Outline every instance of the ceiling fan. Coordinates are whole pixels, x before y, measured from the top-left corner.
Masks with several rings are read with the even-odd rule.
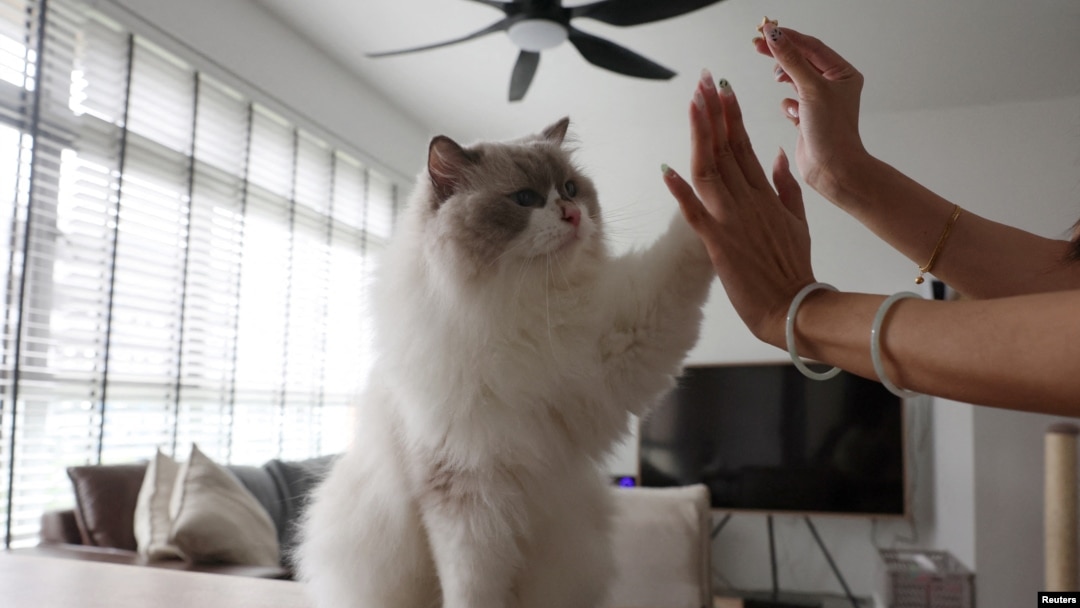
[[[471,0],[500,10],[505,14],[504,18],[472,34],[441,42],[412,48],[367,54],[374,58],[392,56],[438,48],[471,40],[504,30],[520,51],[510,79],[509,101],[518,101],[524,98],[538,67],[541,52],[569,40],[586,60],[595,65],[625,75],[650,79],[671,79],[676,73],[640,55],[612,42],[576,29],[570,22],[576,18],[587,18],[618,26],[630,26],[653,22],[682,15],[715,3],[721,0],[604,0],[579,6],[563,7],[562,0]]]

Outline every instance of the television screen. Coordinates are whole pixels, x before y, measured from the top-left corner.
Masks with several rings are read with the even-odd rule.
[[[825,382],[808,379],[790,364],[687,366],[677,385],[639,425],[639,479],[642,486],[662,487],[702,483],[709,487],[713,509],[898,516],[906,515],[904,427],[903,401],[879,383],[845,372]]]

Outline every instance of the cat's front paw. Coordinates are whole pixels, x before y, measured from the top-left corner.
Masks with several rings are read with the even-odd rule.
[[[706,247],[701,239],[682,215],[677,213],[672,218],[666,236],[678,250],[688,257],[690,261],[711,266],[711,262]]]

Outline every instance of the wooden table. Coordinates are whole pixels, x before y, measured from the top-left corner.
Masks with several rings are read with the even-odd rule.
[[[314,608],[305,596],[302,585],[295,582],[218,574],[193,572],[0,552],[0,606],[7,608]],[[742,604],[737,600],[725,600],[717,598],[716,608],[739,608]]]
[[[106,563],[0,553],[0,606],[7,608],[289,608],[313,608],[303,593],[303,587],[295,582],[215,574],[180,571]]]

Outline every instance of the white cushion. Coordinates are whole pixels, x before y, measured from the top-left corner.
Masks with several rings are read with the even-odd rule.
[[[615,510],[612,529],[616,568],[616,574],[608,605],[629,608],[663,606],[667,608],[701,608],[711,605],[710,504],[707,487],[700,485],[672,488],[613,488]]]
[[[134,515],[134,531],[138,552],[152,561],[182,558],[179,548],[169,542],[171,524],[170,509],[171,496],[179,468],[179,464],[159,449],[149,463],[137,500]]]
[[[176,545],[187,559],[196,562],[214,562],[269,566],[280,566],[280,552],[275,525],[266,510],[232,473],[214,462],[193,445],[189,460],[181,466],[172,495],[170,511],[172,522],[170,541]]]

